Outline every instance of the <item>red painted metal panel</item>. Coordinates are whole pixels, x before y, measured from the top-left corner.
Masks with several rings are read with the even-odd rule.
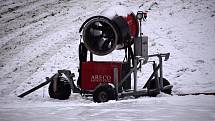
[[[86,90],[93,90],[101,83],[110,83],[114,84],[114,67],[117,67],[118,69],[118,76],[120,81],[122,66],[123,62],[98,62],[92,61],[94,62],[84,62],[82,63],[81,84],[81,89]]]

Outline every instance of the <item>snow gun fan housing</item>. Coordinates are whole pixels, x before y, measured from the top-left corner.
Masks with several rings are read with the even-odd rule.
[[[128,14],[123,16],[116,14],[111,15],[113,16],[105,16],[107,15],[101,16],[94,16],[86,20],[83,24],[80,29],[80,33],[82,31],[83,38],[84,44],[89,51],[94,54],[102,56],[102,55],[106,55],[110,53],[114,50],[117,49],[121,49],[126,48],[129,44],[129,46],[134,43],[133,42],[134,38],[138,36],[138,22],[134,14],[135,13],[129,12],[131,13],[126,13]]]

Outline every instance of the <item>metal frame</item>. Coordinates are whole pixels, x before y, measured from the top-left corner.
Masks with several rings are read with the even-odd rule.
[[[117,97],[133,96],[135,97],[144,96],[148,96],[153,93],[159,94],[162,91],[166,89],[172,88],[174,86],[170,85],[163,87],[163,57],[165,58],[164,61],[167,61],[169,57],[170,53],[165,53],[161,54],[157,54],[147,56],[149,57],[158,57],[159,61],[158,62],[158,66],[155,61],[150,61],[148,62],[153,62],[153,72],[147,81],[143,88],[143,89],[139,90],[137,90],[137,65],[139,61],[140,60],[144,59],[140,57],[135,57],[134,60],[134,66],[126,76],[121,80],[115,84],[116,90],[124,83],[129,76],[133,73],[134,77],[134,86],[133,90],[128,91],[120,93],[117,92]],[[150,90],[144,89],[145,87],[146,89],[149,85],[149,84],[153,77],[155,77],[157,81],[156,82],[157,88],[152,90]],[[117,74],[114,70],[114,75],[118,75]],[[159,75],[158,73],[159,70]]]
[[[118,80],[118,69],[116,68],[114,68],[114,78],[116,91],[117,97],[116,95],[116,100],[121,97],[130,96],[138,97],[141,96],[150,96],[150,94],[154,93],[158,94],[162,91],[166,89],[169,89],[173,87],[174,86],[170,85],[163,87],[163,59],[162,59],[163,57],[166,62],[169,58],[170,53],[164,53],[162,54],[157,54],[147,56],[150,58],[154,57],[158,57],[159,60],[157,65],[155,61],[150,61],[148,62],[153,62],[153,72],[147,81],[142,90],[137,90],[137,73],[138,67],[137,67],[139,60],[143,60],[145,58],[138,57],[134,57],[134,63],[127,75],[122,79],[120,80]],[[52,81],[56,81],[57,77],[62,76],[62,74],[64,74],[70,82],[73,93],[78,93],[82,94],[82,92],[74,83],[73,77],[76,76],[69,70],[58,70],[58,73],[57,73],[50,78],[48,77],[46,77],[46,82],[42,83],[39,85],[25,92],[18,96],[19,97],[23,97],[46,85]],[[134,78],[134,89],[132,90],[120,93],[119,92],[118,90],[126,80],[133,72]],[[146,88],[150,85],[149,84],[153,77],[155,77],[157,81],[156,82],[157,88],[152,90],[148,90],[144,88]],[[93,55],[91,55],[90,58],[91,58],[90,61],[93,61]],[[158,73],[159,70],[159,75]]]
[[[114,79],[116,91],[117,97],[116,95],[116,100],[121,97],[128,96],[132,96],[136,97],[143,96],[150,96],[150,94],[154,93],[158,94],[162,91],[168,89],[170,89],[174,86],[170,85],[164,87],[163,84],[163,57],[165,62],[169,59],[170,53],[148,55],[148,58],[157,57],[158,57],[158,64],[154,61],[147,61],[149,62],[153,62],[153,72],[141,90],[137,90],[137,78],[138,62],[140,65],[140,70],[142,65],[141,63],[146,59],[138,56],[134,56],[133,50],[132,50],[131,46],[128,46],[125,50],[126,55],[125,56],[130,64],[130,70],[127,74],[123,79],[119,80],[118,75],[118,71],[120,71],[116,68],[115,67],[113,71],[114,73]],[[74,82],[73,77],[76,75],[69,70],[58,70],[58,73],[54,75],[50,78],[46,76],[46,82],[43,83],[25,92],[18,96],[19,97],[23,97],[44,86],[53,81],[57,82],[57,78],[63,74],[66,76],[70,83],[73,91],[73,93],[78,93],[82,94],[84,90],[82,90],[75,85]],[[134,88],[128,91],[119,93],[119,87],[122,87],[123,84],[132,73],[133,73],[134,79]],[[153,76],[156,80],[156,89],[148,90],[144,88],[150,87],[149,86],[150,82],[153,78]],[[139,36],[141,40],[141,44],[142,42],[142,34],[143,36],[141,29],[141,19],[145,20],[146,19],[145,15],[144,17],[139,19]],[[100,16],[96,16],[90,18],[83,23],[79,31],[80,33],[88,21],[94,18],[99,17],[106,18],[101,16]],[[82,62],[80,59],[80,64],[79,77],[81,74],[81,68]],[[90,51],[90,61],[93,61],[93,55]],[[80,38],[80,42],[81,44],[82,35]],[[132,62],[133,68],[131,65],[131,60]],[[145,14],[142,11],[141,14]],[[138,48],[141,49],[143,48]]]

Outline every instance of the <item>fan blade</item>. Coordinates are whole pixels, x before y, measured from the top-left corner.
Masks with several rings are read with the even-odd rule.
[[[91,28],[95,30],[98,30],[103,31],[104,27],[102,26],[103,25],[98,22],[95,23],[91,25],[93,26]],[[99,24],[98,25],[98,23],[99,23]]]
[[[113,42],[111,40],[113,39],[109,38],[105,40],[102,46],[102,50],[103,48],[105,50],[110,49],[110,43],[112,46],[111,42]]]

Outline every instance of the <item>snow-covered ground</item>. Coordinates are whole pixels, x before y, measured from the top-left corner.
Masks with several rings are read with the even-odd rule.
[[[66,121],[87,121],[85,120],[94,121],[214,121],[215,117],[215,109],[214,104],[215,100],[214,96],[203,96],[205,95],[197,96],[186,96],[182,97],[176,96],[171,97],[167,96],[161,95],[163,97],[150,98],[146,97],[142,97],[137,99],[133,99],[117,101],[112,101],[105,103],[100,104],[89,101],[85,101],[80,98],[75,101],[73,100],[62,101],[50,99],[36,100],[14,99],[17,102],[11,101],[13,104],[12,106],[10,102],[5,103],[1,102],[2,105],[0,109],[0,120],[3,121]]]
[[[139,10],[147,10],[153,2],[157,2],[149,11],[147,20],[143,25],[143,31],[145,35],[149,36],[149,54],[171,52],[170,59],[164,63],[164,76],[174,85],[173,93],[204,92],[215,92],[215,80],[213,77],[215,74],[215,0],[117,0],[24,0],[0,0],[0,98],[0,121],[31,120],[104,120],[196,120],[215,120],[215,96],[190,96],[184,97],[159,95],[162,97],[154,98],[145,97],[137,99],[126,99],[118,102],[113,101],[103,104],[95,104],[89,100],[83,99],[78,95],[72,94],[69,100],[63,101],[54,100],[49,98],[47,92],[47,86],[35,92],[23,99],[16,98],[16,96],[44,81],[46,76],[51,76],[60,69],[68,69],[73,71],[76,75],[77,80],[78,58],[79,28],[84,21],[91,16],[97,15],[105,9],[114,5],[122,5],[127,7],[135,12]],[[142,86],[150,72],[151,67],[147,64],[138,74],[139,86]],[[122,51],[115,51],[107,57],[101,57],[104,58],[119,59],[123,53]]]

